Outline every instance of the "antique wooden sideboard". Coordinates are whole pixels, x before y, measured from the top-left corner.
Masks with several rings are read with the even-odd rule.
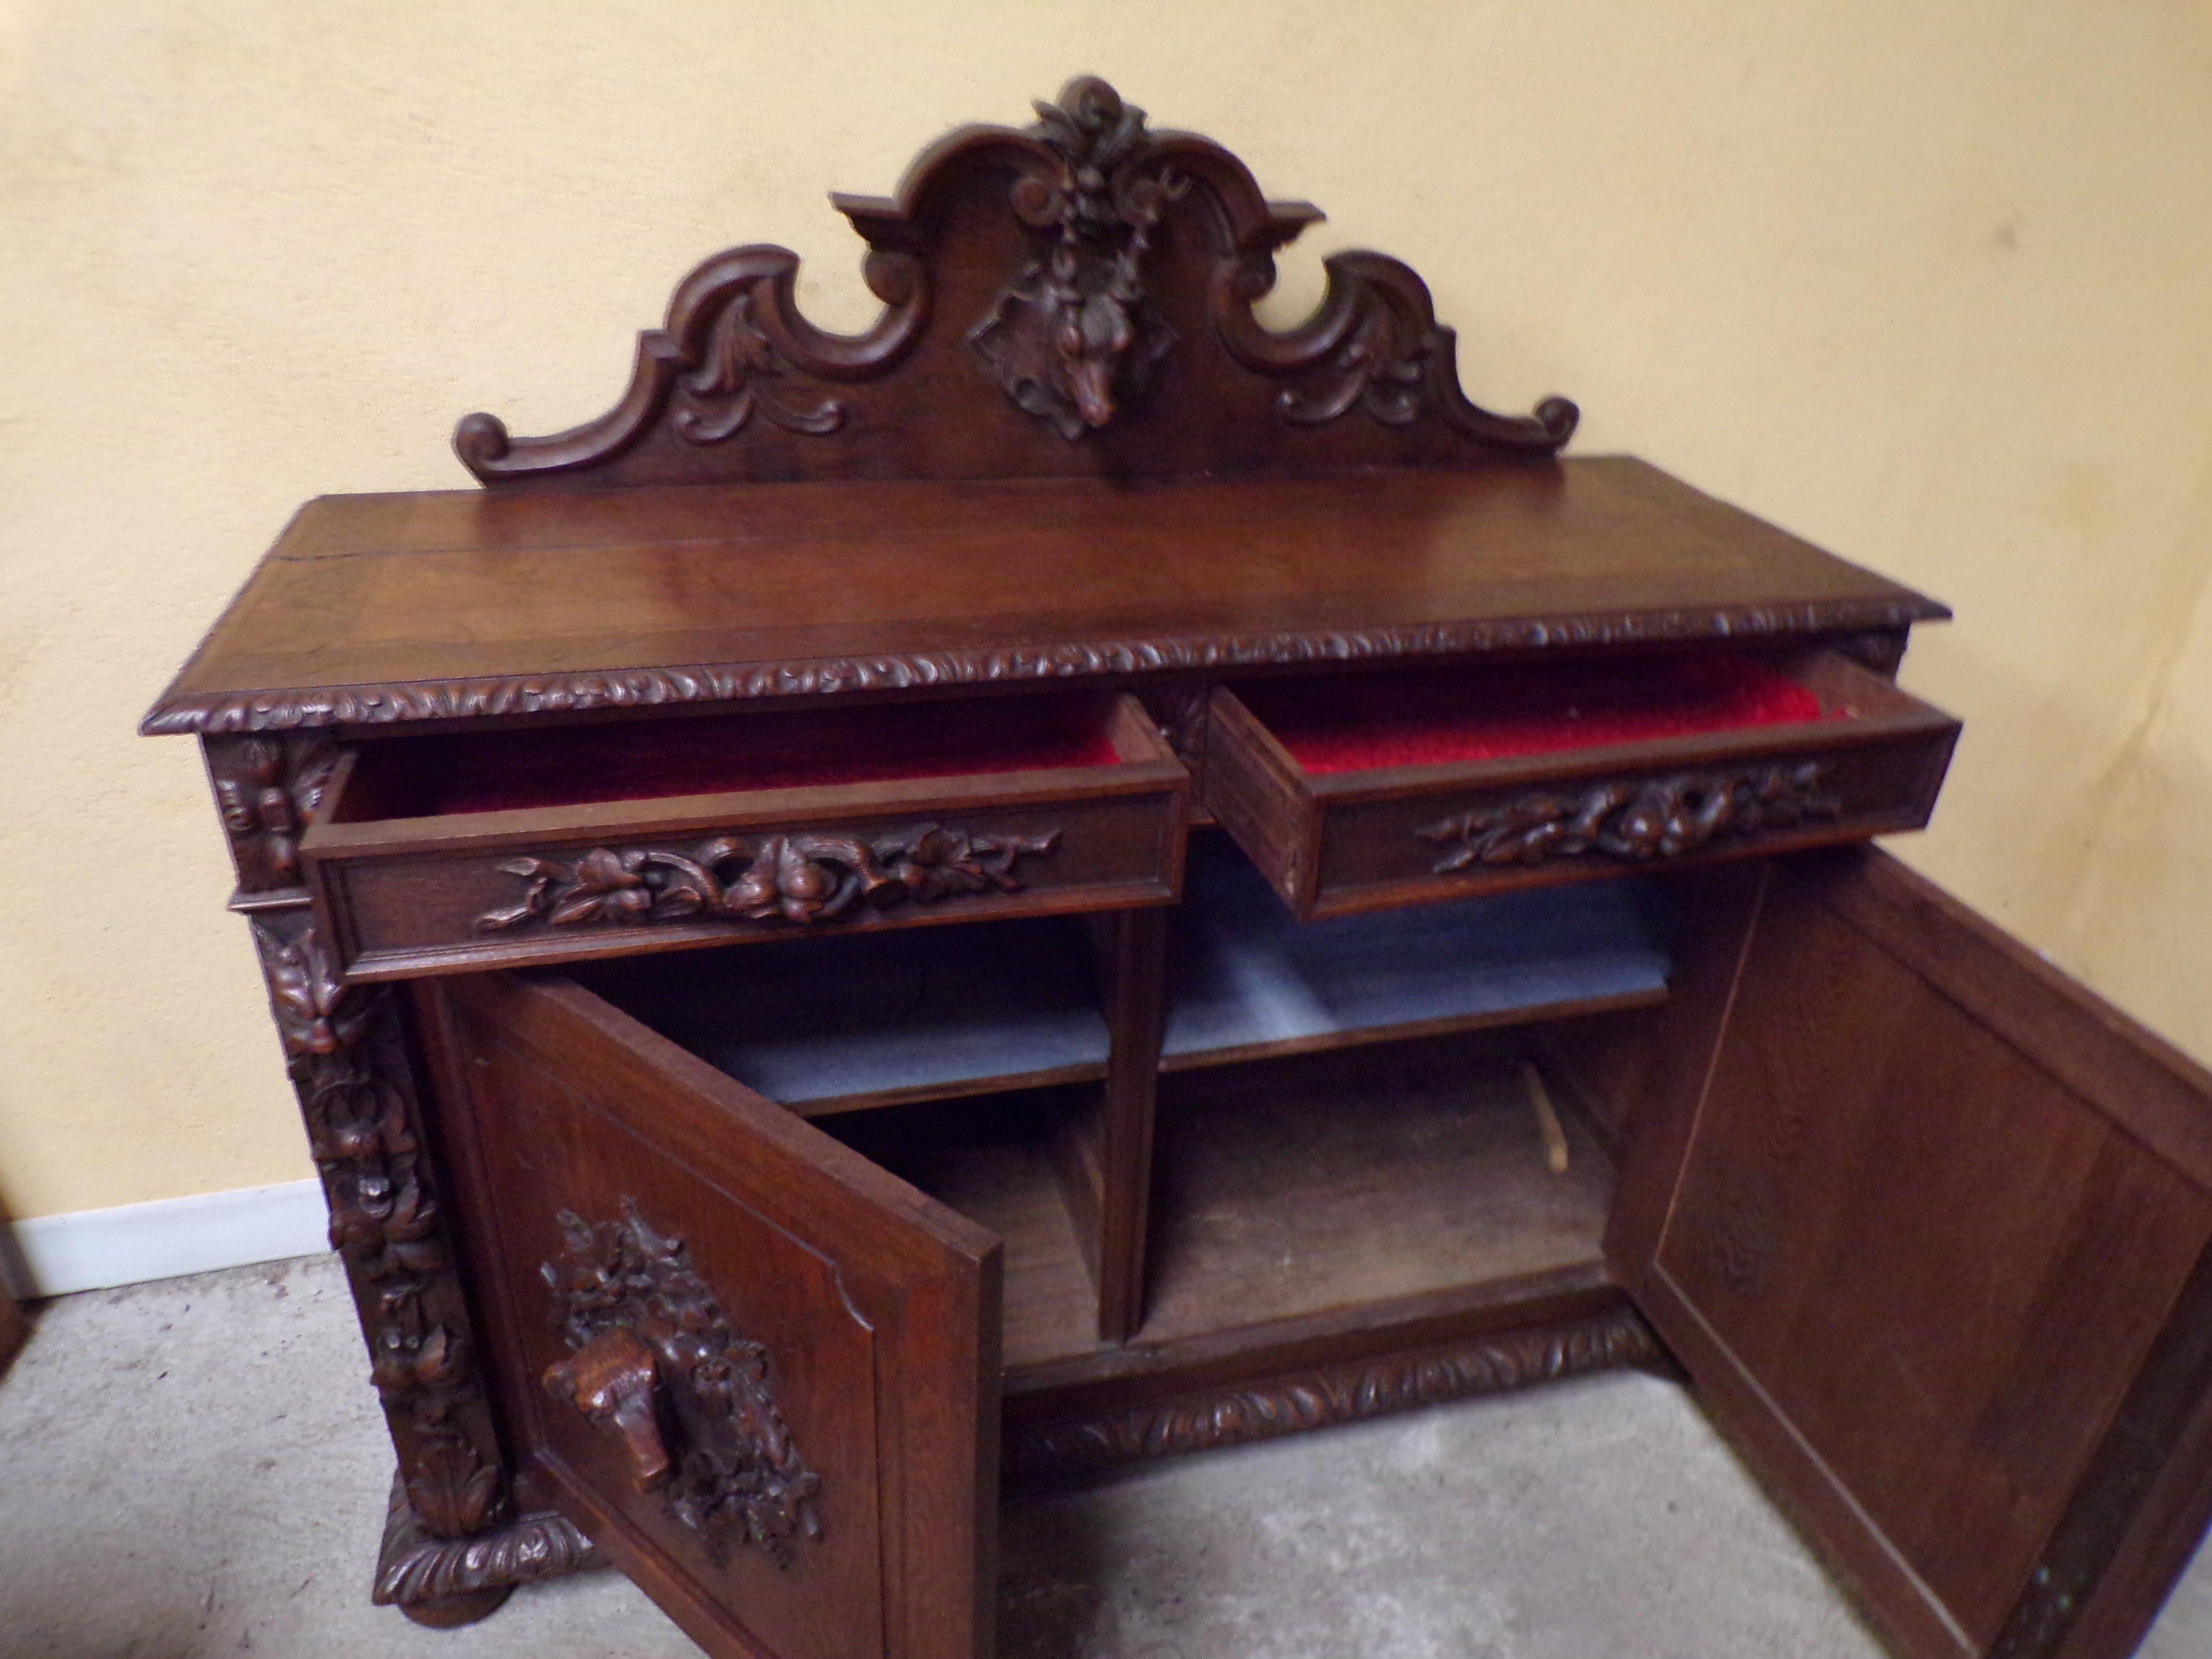
[[[1255,321],[1275,251],[1319,216],[1265,199],[1237,160],[1079,80],[1029,129],[964,128],[926,151],[893,198],[845,198],[883,313],[864,335],[824,335],[793,307],[794,256],[760,246],[717,255],[684,280],[611,414],[543,440],[471,415],[455,437],[478,491],[321,498],[303,508],[144,725],[200,738],[398,1459],[377,1597],[431,1625],[481,1618],[517,1583],[612,1559],[711,1652],[793,1659],[971,1659],[988,1651],[999,1482],[1231,1443],[1625,1363],[1676,1369],[1903,1655],[2095,1657],[2133,1648],[2212,1505],[2212,1078],[1864,842],[1926,822],[1958,727],[1894,684],[1909,627],[1943,610],[1628,459],[1560,459],[1574,406],[1504,417],[1469,403],[1420,279],[1379,254],[1337,254],[1316,313],[1286,333]]]

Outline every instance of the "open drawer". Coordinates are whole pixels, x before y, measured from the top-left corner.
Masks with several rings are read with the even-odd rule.
[[[368,980],[828,931],[1172,902],[1179,892],[1188,778],[1141,707],[1129,695],[1083,693],[685,718],[363,741],[344,755],[301,851],[309,887],[350,978]]]
[[[1427,902],[1498,888],[1577,879],[1632,866],[1682,865],[1855,839],[1923,826],[1931,811],[1960,724],[1836,653],[1809,649],[1787,655],[1709,653],[1431,668],[1382,675],[1259,682],[1212,691],[1206,747],[1205,800],[1298,916]]]

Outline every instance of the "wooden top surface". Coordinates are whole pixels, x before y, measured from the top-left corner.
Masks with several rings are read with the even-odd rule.
[[[303,507],[143,724],[148,732],[263,730],[1299,662],[1899,626],[1948,615],[1942,606],[1624,457],[1453,471],[1412,470],[1115,483],[1092,479],[659,486],[571,493],[447,492],[321,497]]]

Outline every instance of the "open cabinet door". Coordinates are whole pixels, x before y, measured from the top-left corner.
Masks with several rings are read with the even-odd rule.
[[[438,1084],[440,1127],[461,1184],[467,1249],[493,1349],[490,1367],[529,1498],[562,1509],[711,1654],[758,1659],[985,1659],[991,1638],[989,1565],[995,1544],[1000,1265],[999,1240],[563,978],[487,974],[419,986],[416,1009]]]
[[[2101,1659],[2131,1653],[2212,1511],[2212,1077],[1882,854],[1861,851],[1779,860],[1719,908],[1726,919],[1683,963],[1685,1023],[1637,1118],[1608,1249],[1617,1273],[1687,1369],[1711,1415],[1830,1558],[1900,1654]]]

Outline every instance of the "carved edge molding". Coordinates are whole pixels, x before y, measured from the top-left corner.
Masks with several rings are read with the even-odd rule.
[[[1130,1462],[1248,1443],[1618,1367],[1666,1363],[1668,1357],[1651,1328],[1625,1303],[1596,1316],[1472,1340],[1415,1353],[1316,1368],[1231,1389],[1190,1395],[1107,1415],[1016,1427],[1007,1433],[1004,1455],[1008,1474],[1030,1478],[1074,1474]]]
[[[1324,424],[1358,408],[1387,427],[1404,427],[1431,413],[1459,434],[1502,451],[1548,456],[1571,437],[1579,413],[1567,398],[1547,398],[1531,416],[1502,416],[1472,404],[1458,385],[1454,333],[1437,324],[1428,289],[1408,266],[1376,252],[1341,253],[1327,260],[1328,289],[1313,319],[1281,335],[1259,323],[1252,307],[1274,284],[1273,253],[1322,216],[1308,204],[1270,204],[1242,161],[1212,140],[1182,131],[1147,132],[1144,115],[1097,76],[1077,76],[1028,128],[964,126],[921,152],[891,198],[832,196],[868,246],[863,276],[886,309],[864,334],[842,337],[813,327],[795,307],[796,254],[776,245],[750,245],[710,257],[678,284],[663,327],[640,334],[631,382],[619,403],[602,417],[549,437],[516,437],[489,412],[465,416],[453,437],[458,458],[483,483],[577,472],[616,460],[664,424],[691,446],[717,445],[742,433],[756,415],[789,432],[826,437],[846,425],[849,409],[819,386],[882,379],[898,367],[931,322],[936,202],[962,173],[996,160],[1017,163],[1007,207],[1023,224],[1053,234],[967,332],[972,346],[1018,405],[1073,439],[1112,418],[1116,386],[1134,391],[1176,338],[1145,296],[1139,269],[1167,203],[1202,187],[1216,211],[1200,221],[1218,250],[1208,305],[1223,346],[1236,362],[1262,377],[1301,382],[1279,392],[1277,416],[1291,427]]]
[[[1018,858],[1050,854],[1060,842],[1057,828],[1039,836],[975,836],[963,830],[929,823],[866,841],[851,836],[797,832],[712,840],[682,851],[652,848],[592,848],[565,862],[532,855],[507,860],[498,868],[529,884],[519,902],[477,916],[478,931],[502,931],[540,921],[551,926],[652,924],[713,918],[809,926],[836,921],[863,901],[880,908],[904,900],[926,904],[957,896],[1019,891],[1024,884],[1013,871]],[[721,866],[742,860],[742,869],[726,878]]]
[[[427,1152],[397,1001],[387,988],[348,988],[304,905],[289,905],[249,917],[286,1059],[329,1205],[331,1243],[342,1257],[361,1319],[375,1386],[398,1458],[400,1480],[412,1512],[427,1534],[451,1540],[481,1533],[502,1520],[507,1504],[506,1474],[491,1417],[477,1376],[471,1324]]]
[[[617,708],[632,708],[1030,680],[1060,679],[1548,647],[1577,647],[1869,629],[1898,629],[1944,614],[1924,601],[1875,600],[1713,611],[1633,613],[1600,619],[1569,617],[1200,637],[1163,636],[1048,646],[644,668],[632,671],[400,682],[332,688],[179,696],[164,701],[141,723],[142,734],[261,732]]]
[[[1431,869],[1438,876],[1504,866],[1528,866],[1597,855],[1634,863],[1687,855],[1726,836],[1746,836],[1840,815],[1841,803],[1821,791],[1826,769],[1820,762],[1783,762],[1685,773],[1664,778],[1601,781],[1573,791],[1542,788],[1416,829],[1417,838],[1446,850]]]
[[[374,1605],[410,1607],[549,1578],[604,1565],[592,1545],[566,1517],[552,1511],[532,1511],[489,1531],[459,1539],[436,1538],[424,1530],[408,1501],[403,1479],[395,1479],[372,1591]]]

